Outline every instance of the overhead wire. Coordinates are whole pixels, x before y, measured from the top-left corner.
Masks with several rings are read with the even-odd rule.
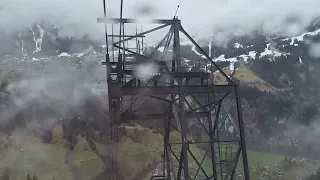
[[[119,27],[119,41],[120,43],[122,39],[121,35],[122,37],[122,31],[123,33],[122,29],[124,24],[120,22]],[[122,19],[123,13],[123,0],[121,0],[120,11],[120,19]],[[118,57],[121,53],[121,48],[119,48],[118,51]]]
[[[181,1],[183,0],[179,0],[179,2],[175,12],[174,19],[176,17],[181,4]]]

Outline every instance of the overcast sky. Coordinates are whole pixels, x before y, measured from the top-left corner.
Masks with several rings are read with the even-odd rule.
[[[249,33],[254,29],[258,27],[262,27],[265,33],[281,33],[287,35],[293,35],[302,31],[310,22],[315,17],[320,15],[318,8],[320,4],[320,0],[182,0],[178,15],[187,31],[194,35],[196,34],[203,37],[208,37],[218,30],[223,30],[225,35],[244,33]],[[0,0],[0,28],[4,28],[8,31],[18,30],[29,25],[34,21],[45,20],[49,19],[54,22],[64,25],[76,25],[76,30],[66,32],[80,34],[89,33],[93,38],[103,33],[103,25],[97,25],[96,18],[103,16],[102,0]],[[142,17],[140,9],[149,9],[148,18],[172,18],[177,7],[179,0],[124,0],[124,17]],[[119,17],[120,0],[106,0],[108,8],[108,16]],[[295,22],[290,24],[287,22]]]

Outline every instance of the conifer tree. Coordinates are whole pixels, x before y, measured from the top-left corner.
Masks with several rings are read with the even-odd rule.
[[[38,180],[38,179],[34,174],[32,180]]]
[[[30,174],[27,175],[27,180],[32,180],[30,176]]]

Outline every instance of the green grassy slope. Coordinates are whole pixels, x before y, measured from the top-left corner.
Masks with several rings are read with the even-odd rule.
[[[0,157],[3,161],[0,164],[0,168],[5,167],[9,167],[12,175],[12,179],[21,180],[25,180],[28,173],[32,174],[34,173],[41,179],[52,179],[54,176],[57,180],[62,179],[75,180],[75,175],[71,172],[75,172],[84,179],[93,179],[104,171],[105,166],[101,159],[97,156],[96,152],[91,150],[86,139],[78,135],[78,143],[68,157],[67,152],[67,145],[61,137],[63,135],[61,126],[60,125],[53,129],[53,141],[49,144],[42,143],[37,137],[31,136],[22,132],[18,134],[14,134],[7,140],[3,136],[0,145]],[[131,128],[128,128],[126,136],[122,138],[118,145],[119,153],[118,158],[119,166],[119,170],[126,180],[135,178],[140,179],[154,168],[154,165],[159,164],[161,159],[163,138],[160,134],[156,134],[146,129],[135,131]],[[253,179],[259,179],[259,177],[253,173],[257,167],[256,164],[258,163],[262,166],[271,166],[275,164],[285,165],[285,156],[253,151],[248,150],[248,156],[250,171]],[[110,154],[112,145],[105,145],[94,142],[99,153]],[[190,148],[196,157],[202,157],[205,151],[193,145]],[[204,160],[204,168],[207,173],[212,174],[210,158],[208,158]],[[189,155],[190,172],[194,174],[196,163]],[[178,137],[172,132],[171,139],[177,141]],[[178,152],[178,145],[172,147]],[[240,170],[242,166],[240,162],[239,166]],[[139,175],[142,171],[144,175]]]
[[[0,157],[3,161],[0,163],[1,167],[9,167],[12,173],[12,178],[17,180],[26,178],[28,173],[35,174],[41,179],[52,179],[53,176],[57,179],[74,179],[71,172],[72,171],[79,173],[83,179],[91,179],[98,175],[104,171],[105,165],[95,152],[90,149],[87,140],[79,135],[78,137],[78,141],[73,151],[67,156],[67,143],[61,138],[63,134],[61,126],[58,126],[53,129],[53,138],[52,143],[48,144],[41,143],[39,138],[22,133],[12,135],[8,140],[2,140],[0,144]],[[118,157],[119,165],[119,170],[126,179],[129,179],[135,176],[145,168],[161,157],[162,149],[161,145],[162,141],[162,136],[159,134],[155,134],[150,131],[137,132],[135,133],[128,130],[128,137],[123,137],[118,145],[119,153]],[[94,142],[98,151],[108,155],[111,151],[111,145],[107,146]],[[134,136],[135,138],[135,142],[130,138]],[[3,135],[1,139],[6,139]]]
[[[258,76],[253,72],[245,65],[244,64],[240,64],[240,65],[236,70],[233,76],[233,78],[237,79],[238,80],[242,83],[246,84],[251,87],[254,87],[262,91],[266,90],[268,92],[274,92],[278,90],[270,84],[265,81]],[[225,84],[227,83],[226,79],[218,72],[214,73],[214,83],[218,85]],[[231,73],[230,69],[226,68],[222,70],[229,76],[231,75]]]

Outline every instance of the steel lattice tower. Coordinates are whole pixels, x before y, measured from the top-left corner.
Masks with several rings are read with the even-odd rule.
[[[124,35],[125,25],[138,22],[134,19],[128,19],[122,18],[98,18],[98,23],[113,24],[120,24],[120,35],[106,35],[112,38],[112,49],[120,49],[117,57],[107,54],[105,63],[107,70],[109,102],[109,118],[111,129],[111,136],[113,140],[117,139],[122,124],[134,120],[157,120],[164,124],[163,132],[164,138],[163,147],[163,169],[161,173],[151,179],[188,179],[235,179],[236,169],[242,171],[243,179],[249,180],[249,173],[246,148],[244,128],[239,91],[238,85],[231,80],[190,36],[183,28],[179,19],[158,19],[151,22],[160,25],[150,30],[132,35]],[[180,36],[184,35],[202,54],[201,60],[194,60],[186,61],[181,55]],[[168,32],[159,44],[149,53],[143,50],[143,38],[152,32],[169,27]],[[134,73],[139,65],[151,62],[157,66],[156,71],[151,73],[152,78],[142,82]],[[113,179],[117,179],[117,161],[116,157],[117,147],[113,151],[112,162],[109,169],[114,173]],[[164,46],[163,54],[171,48],[171,58],[155,55],[158,49]],[[223,84],[214,84],[214,72],[220,74],[227,82]],[[127,43],[134,39],[136,43],[134,48],[129,48]],[[114,37],[119,37],[120,41],[114,42]],[[150,106],[150,110],[145,109]]]

